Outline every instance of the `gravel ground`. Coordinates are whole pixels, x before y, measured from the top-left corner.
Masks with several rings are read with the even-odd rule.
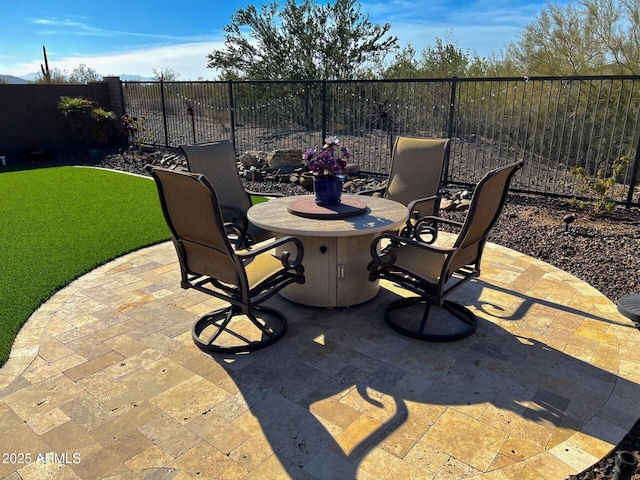
[[[558,267],[589,283],[614,302],[624,294],[640,292],[640,211],[636,209],[619,209],[603,217],[595,218],[583,211],[576,209],[564,200],[521,195],[510,195],[500,218],[490,236],[490,241],[514,249]],[[114,149],[97,158],[90,158],[80,149],[53,153],[49,158],[38,161],[43,165],[89,165],[144,174],[143,168],[146,163],[161,164],[168,155],[176,153],[172,150],[143,151]],[[640,459],[640,421],[610,455],[578,475],[571,476],[569,480],[613,479],[615,454],[621,450],[631,451]],[[278,191],[289,194],[307,193],[299,187],[283,184],[266,184],[248,183],[246,187],[258,191]],[[21,157],[8,158],[9,165],[17,163],[34,163]],[[567,225],[562,219],[569,213],[576,219]],[[463,217],[463,212],[448,212],[451,217]],[[633,480],[640,480],[640,473],[632,476]]]

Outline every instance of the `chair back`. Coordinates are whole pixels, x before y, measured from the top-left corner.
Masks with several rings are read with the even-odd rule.
[[[457,250],[453,257],[448,270],[451,273],[466,265],[475,264],[478,269],[483,249],[491,229],[497,221],[505,202],[511,180],[516,171],[524,164],[520,161],[488,172],[475,188],[468,213],[454,246]]]
[[[206,275],[239,287],[245,276],[239,268],[239,263],[227,236],[216,192],[206,177],[201,174],[181,172],[158,168],[153,168],[150,172],[156,183],[163,212],[177,250],[183,274]]]
[[[407,206],[411,201],[436,195],[439,190],[445,158],[449,147],[449,139],[431,139],[404,137],[398,137],[395,142],[392,153],[392,161],[388,184],[385,193],[385,198],[399,202]]]
[[[186,157],[189,171],[203,174],[214,188],[220,205],[235,207],[245,213],[251,205],[250,199],[244,188],[242,181],[238,172],[236,155],[232,143],[228,140],[180,146]]]

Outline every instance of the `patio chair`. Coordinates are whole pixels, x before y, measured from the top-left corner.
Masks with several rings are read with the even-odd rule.
[[[186,157],[189,171],[203,174],[216,190],[225,222],[233,222],[238,226],[241,234],[236,240],[236,248],[242,248],[271,238],[275,236],[270,232],[250,224],[247,220],[246,213],[251,205],[251,194],[256,192],[247,191],[244,187],[238,171],[235,149],[229,140],[220,141],[185,145],[180,146]],[[265,196],[281,196],[280,194],[270,193]]]
[[[385,198],[399,202],[407,206],[410,212],[410,216],[401,232],[404,236],[412,236],[416,219],[427,216],[434,216],[438,214],[440,203],[439,191],[444,163],[447,156],[450,143],[450,139],[431,139],[404,137],[400,136],[396,140],[393,147],[391,159],[391,167],[387,185],[376,189],[364,190],[361,194],[370,195],[377,192]],[[427,231],[421,233],[426,240],[426,233],[430,232],[433,237],[430,241],[435,241],[437,232],[424,221],[421,226]]]
[[[249,250],[234,250],[226,233],[228,228],[238,228],[235,224],[224,222],[215,189],[203,175],[147,166],[147,170],[156,182],[162,208],[179,259],[182,288],[191,288],[226,301],[231,306],[223,306],[199,318],[192,327],[192,336],[195,343],[202,351],[232,353],[252,351],[275,343],[285,334],[287,327],[286,318],[280,311],[260,305],[282,288],[292,283],[305,283],[302,262],[303,246],[299,240],[288,236],[272,242],[266,242]],[[273,248],[289,245],[295,254],[295,259],[286,251],[279,258],[272,254]]]
[[[438,217],[426,217],[416,222],[417,239],[399,235],[384,234],[374,240],[371,246],[372,261],[369,265],[369,280],[386,279],[418,295],[394,300],[385,307],[385,321],[399,333],[415,338],[428,341],[451,341],[464,338],[472,334],[477,328],[477,318],[471,310],[448,299],[449,295],[480,274],[480,263],[489,232],[497,220],[505,201],[511,179],[523,163],[517,162],[490,172],[477,184],[464,223]],[[424,221],[453,226],[459,233],[431,245],[419,239],[420,223]],[[426,306],[421,314],[413,309],[401,310],[423,302]],[[450,322],[452,318],[461,322]]]

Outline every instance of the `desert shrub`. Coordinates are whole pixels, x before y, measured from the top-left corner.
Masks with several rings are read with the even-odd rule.
[[[570,170],[570,174],[576,177],[579,182],[579,191],[584,197],[592,199],[590,201],[573,199],[569,202],[576,204],[582,209],[589,210],[593,215],[598,216],[605,212],[610,212],[616,208],[616,202],[613,201],[615,190],[618,180],[624,173],[630,157],[625,155],[615,159],[609,171],[605,166],[598,169],[595,176],[590,176],[583,167],[575,167]]]

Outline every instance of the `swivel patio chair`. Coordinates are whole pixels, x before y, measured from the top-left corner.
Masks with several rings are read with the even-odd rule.
[[[237,225],[242,234],[235,240],[237,249],[272,238],[274,235],[270,232],[250,224],[247,220],[246,213],[251,205],[251,192],[247,191],[244,187],[238,171],[235,149],[229,140],[218,141],[180,146],[186,157],[189,171],[203,174],[216,190],[225,222],[231,222]],[[282,196],[270,192],[267,196]]]
[[[385,279],[418,295],[392,301],[385,308],[385,321],[399,333],[415,338],[428,341],[450,341],[462,339],[472,334],[477,329],[477,318],[470,309],[448,299],[449,295],[480,274],[480,263],[489,232],[497,220],[505,202],[511,178],[524,163],[518,162],[489,172],[476,186],[466,218],[463,223],[432,216],[419,219],[415,224],[416,238],[410,238],[400,235],[384,234],[372,241],[371,252],[373,260],[368,266],[370,280]],[[440,235],[437,243],[432,245],[420,240],[421,222],[451,225],[460,232],[456,236]],[[426,304],[423,313],[403,309],[422,303]],[[430,321],[435,309],[438,322]],[[451,318],[460,322],[450,322]]]
[[[412,236],[416,219],[428,216],[434,216],[438,214],[441,196],[439,194],[444,163],[449,151],[450,139],[431,139],[404,137],[400,136],[396,140],[392,149],[391,166],[388,181],[385,187],[363,191],[362,194],[370,195],[378,191],[384,198],[399,202],[407,206],[410,212],[410,216],[401,232],[404,236]],[[437,233],[434,227],[423,222],[423,237],[426,241],[426,233],[430,233],[432,237],[431,241],[435,241]]]
[[[266,242],[249,250],[238,250],[233,248],[226,233],[228,228],[237,229],[237,225],[224,222],[215,189],[203,175],[146,166],[156,183],[162,208],[179,260],[181,276],[181,287],[185,289],[191,288],[226,301],[231,305],[216,309],[197,320],[192,329],[192,336],[195,343],[202,351],[232,353],[252,351],[275,343],[285,334],[287,327],[286,318],[281,312],[261,304],[281,289],[292,283],[304,283],[302,242],[292,237],[284,237],[272,242]],[[285,251],[279,259],[271,253],[275,246],[291,245],[295,258]]]

